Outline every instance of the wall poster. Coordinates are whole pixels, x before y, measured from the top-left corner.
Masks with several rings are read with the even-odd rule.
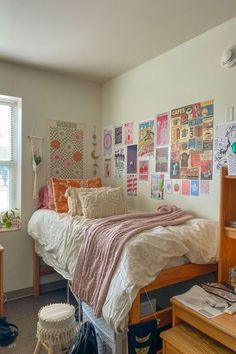
[[[104,162],[104,177],[106,178],[110,178],[111,176],[112,170],[111,172],[112,168],[111,163],[111,159],[105,159]]]
[[[139,157],[146,156],[153,156],[154,154],[154,119],[139,123],[139,131],[138,150],[138,155]]]
[[[151,198],[156,199],[161,199],[161,201],[164,197],[164,174],[152,174],[151,177]]]
[[[134,140],[134,126],[133,122],[127,122],[126,124],[125,122],[123,126],[124,130],[124,141],[125,145],[128,145],[133,144]]]
[[[76,123],[62,121],[50,120],[48,128],[49,128],[49,136],[48,140],[49,144],[49,173],[50,177],[71,178],[84,178],[84,145],[85,125]]]
[[[115,148],[114,161],[114,177],[119,179],[123,179],[125,175],[125,149],[123,148],[117,148],[116,150]]]
[[[227,166],[227,154],[232,143],[232,142],[236,141],[236,122],[230,122],[226,123],[216,125],[215,134],[215,142],[214,167],[215,165],[214,172],[215,174],[219,174],[220,168],[223,166]]]
[[[168,145],[168,113],[161,113],[163,114],[158,114],[156,117],[156,145],[159,146]]]
[[[131,145],[127,146],[127,174],[136,174],[137,172],[137,145]]]
[[[132,196],[137,196],[137,176],[136,174],[132,175],[133,174],[128,174],[127,177],[127,195]]]
[[[112,128],[104,128],[103,133],[103,152],[104,156],[112,156]]]
[[[161,148],[156,148],[156,172],[168,172],[168,147],[159,147]]]
[[[171,150],[170,173],[170,177],[174,179],[192,179],[211,180],[213,172],[213,110],[213,99],[205,102],[199,102],[175,109],[171,111]]]
[[[123,128],[121,124],[120,126],[118,126],[114,127],[114,143],[115,145],[119,145],[123,143]]]
[[[148,182],[149,178],[149,160],[140,160],[139,163],[139,181],[142,182]]]

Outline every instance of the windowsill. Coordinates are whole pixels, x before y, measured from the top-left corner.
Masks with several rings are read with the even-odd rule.
[[[2,232],[6,232],[17,231],[21,230],[21,228],[17,228],[13,227],[9,229],[7,228],[0,228],[0,234]]]

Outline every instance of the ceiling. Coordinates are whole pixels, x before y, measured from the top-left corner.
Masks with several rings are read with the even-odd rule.
[[[206,31],[236,16],[236,0],[0,0],[0,60],[15,62],[73,75],[98,82],[103,82],[116,76],[152,58],[157,56]]]

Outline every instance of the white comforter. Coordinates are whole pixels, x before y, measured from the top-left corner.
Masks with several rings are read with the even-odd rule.
[[[113,277],[111,283],[102,312],[104,318],[111,328],[120,333],[124,331],[127,325],[128,313],[137,294],[140,289],[155,279],[158,274],[162,269],[179,264],[179,257],[184,256],[184,259],[193,263],[203,264],[216,262],[218,243],[218,228],[216,222],[204,219],[193,219],[182,225],[166,227],[157,227],[139,234],[128,241],[125,246]],[[67,214],[59,214],[50,210],[39,210],[32,215],[28,225],[28,232],[36,241],[36,251],[43,258],[45,262],[51,266],[65,278],[72,280],[77,258],[84,235],[84,229],[94,221],[80,217],[71,217]],[[183,264],[183,257],[181,261]]]

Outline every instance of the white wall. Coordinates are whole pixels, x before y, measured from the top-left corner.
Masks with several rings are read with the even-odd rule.
[[[236,106],[236,66],[227,70],[220,67],[220,59],[223,49],[229,45],[236,44],[236,18],[218,27],[195,38],[160,56],[155,58],[104,84],[102,88],[102,127],[109,126],[128,121],[138,122],[153,117],[155,113],[160,113],[189,104],[214,98],[215,124],[224,121],[225,108],[229,106]],[[210,195],[205,197],[187,197],[179,195],[166,195],[164,201],[150,200],[150,184],[138,184],[138,197],[127,197],[131,207],[154,211],[158,205],[165,203],[173,203],[198,215],[218,219],[219,199],[219,177],[215,175],[210,185]],[[118,180],[105,179],[107,184],[118,184]],[[125,180],[123,184],[126,189]],[[152,173],[154,172],[154,163]]]
[[[49,119],[86,123],[87,129],[87,153],[88,159],[86,176],[92,176],[92,165],[90,157],[90,153],[92,150],[91,138],[94,124],[100,132],[100,86],[96,84],[65,76],[28,68],[22,66],[0,63],[0,95],[6,95],[20,97],[22,98],[22,215],[23,225],[20,231],[0,233],[0,242],[5,248],[5,272],[4,291],[10,291],[25,288],[32,286],[32,240],[27,234],[27,223],[31,215],[35,209],[36,204],[32,197],[33,177],[30,150],[30,146],[28,136],[31,134],[44,137],[44,149],[43,153],[44,161],[39,176],[39,185],[43,184],[48,176],[46,156],[47,132],[47,124]]]

